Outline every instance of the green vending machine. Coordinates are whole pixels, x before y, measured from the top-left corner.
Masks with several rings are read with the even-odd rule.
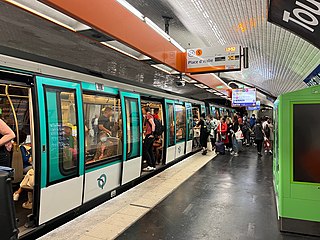
[[[320,236],[320,120],[320,86],[317,86],[281,95],[275,103],[274,113],[275,119],[274,163],[273,167],[274,177],[274,185],[281,231],[292,232]]]

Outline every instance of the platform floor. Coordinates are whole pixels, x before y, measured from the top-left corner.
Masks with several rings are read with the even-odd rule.
[[[197,153],[186,159],[176,164],[144,182],[97,207],[49,233],[38,239],[45,240],[90,240],[113,239],[151,210],[189,178],[214,158],[216,153],[210,152],[204,157],[201,153]],[[139,239],[139,236],[134,236],[129,239]]]
[[[255,149],[249,147],[237,157],[228,155],[215,157],[214,153],[209,152],[208,156],[203,156],[199,153],[177,164],[139,185],[55,230],[40,239],[61,240],[91,240],[112,239],[123,240],[128,239],[151,240],[155,239],[160,240],[170,239],[187,240],[201,239],[220,240],[249,240],[253,239],[270,240],[300,240],[305,239],[314,240],[320,238],[280,233],[277,224],[276,209],[273,192],[272,181],[272,159],[271,155],[258,158]]]
[[[241,153],[239,157],[232,157],[228,155],[216,157],[185,182],[168,197],[118,237],[117,240],[136,239],[174,239],[193,240],[197,239],[224,240],[248,240],[252,239],[271,240],[281,240],[320,239],[320,238],[280,233],[277,224],[276,209],[272,184],[272,159],[271,155],[258,158],[255,149],[251,148]]]

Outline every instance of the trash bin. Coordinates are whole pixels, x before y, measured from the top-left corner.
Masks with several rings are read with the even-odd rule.
[[[0,217],[1,235],[0,239],[7,240],[13,240],[18,239],[18,231],[16,222],[15,211],[13,200],[13,196],[12,187],[11,181],[13,180],[14,169],[0,166]]]

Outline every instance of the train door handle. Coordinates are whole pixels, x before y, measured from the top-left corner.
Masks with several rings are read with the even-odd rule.
[[[45,152],[46,150],[46,145],[43,145],[42,147],[42,151]]]

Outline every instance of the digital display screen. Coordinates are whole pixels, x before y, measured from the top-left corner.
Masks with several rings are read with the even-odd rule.
[[[293,108],[293,180],[296,181],[301,182],[320,183],[320,126],[319,122],[320,114],[320,104],[295,104]]]
[[[252,111],[256,110],[260,110],[260,101],[256,101],[256,102],[255,106],[249,106],[248,105],[247,110]]]
[[[239,106],[255,106],[256,104],[256,89],[254,88],[246,88],[242,89],[233,89],[232,92],[232,106],[236,107]]]

